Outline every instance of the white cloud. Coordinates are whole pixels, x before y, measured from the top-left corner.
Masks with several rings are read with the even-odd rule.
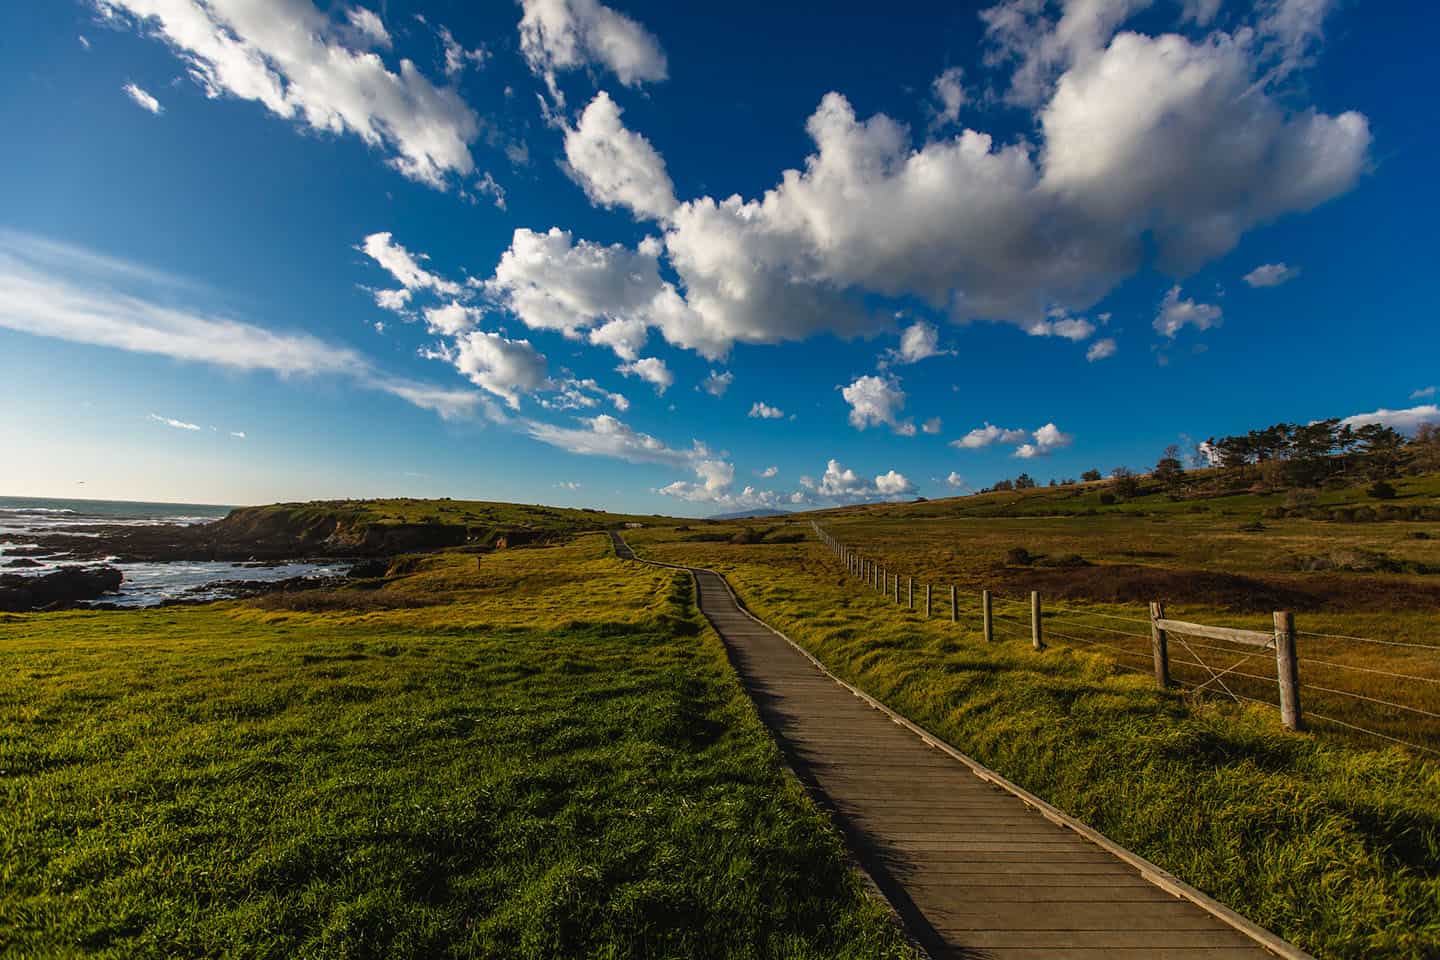
[[[581,489],[583,485],[581,483],[572,481],[561,481],[556,483],[557,487],[568,490],[573,492]]]
[[[1096,58],[1116,29],[1135,12],[1150,5],[1151,0],[1083,0],[1061,3],[1062,15],[1057,19],[1049,16],[1049,4],[1042,0],[1003,0],[980,13],[992,49],[986,60],[993,65],[1014,61],[1016,65],[1011,77],[1007,97],[1012,103],[1027,106],[1037,105],[1046,99],[1057,76],[1072,66],[1082,66]]]
[[[1310,65],[1314,51],[1323,38],[1323,22],[1336,5],[1334,0],[1261,0],[1258,6],[1263,15],[1257,25],[1257,32],[1262,40],[1263,55],[1274,63],[1269,79],[1278,80]]]
[[[555,72],[580,68],[592,64],[608,68],[625,86],[636,86],[644,82],[665,80],[667,73],[666,58],[656,38],[635,21],[594,0],[522,0],[523,14],[519,26],[521,50],[532,72],[545,81],[555,101],[563,107],[564,99],[558,88]]]
[[[710,459],[702,445],[690,450],[673,449],[653,436],[634,430],[613,416],[602,414],[591,418],[579,418],[580,427],[564,427],[533,421],[526,423],[525,428],[529,435],[540,441],[576,454],[594,456],[605,456],[635,463],[659,464],[675,467],[688,467],[700,459]]]
[[[564,145],[568,171],[593,203],[609,208],[622,207],[631,211],[638,219],[667,218],[676,206],[674,189],[663,160],[647,139],[625,127],[621,120],[621,110],[605,91],[599,91],[583,112],[576,127],[565,130]]]
[[[509,339],[499,334],[476,330],[456,336],[453,348],[445,347],[425,355],[452,363],[458,371],[482,389],[502,398],[513,410],[520,407],[520,395],[537,391],[548,384],[546,358],[526,340]]]
[[[1093,362],[1113,356],[1117,351],[1117,341],[1112,338],[1104,338],[1091,344],[1086,353],[1087,362]]]
[[[122,88],[125,94],[135,103],[143,109],[157,116],[163,113],[163,108],[156,98],[134,83],[126,83]]]
[[[892,469],[885,474],[879,475],[875,478],[875,485],[877,492],[883,496],[897,496],[911,492],[914,488],[910,481],[905,477]]]
[[[409,59],[400,59],[398,72],[391,72],[378,54],[363,48],[376,42],[373,32],[366,43],[356,44],[356,27],[350,19],[336,21],[306,0],[110,0],[94,0],[102,15],[163,38],[186,64],[190,75],[211,98],[227,95],[257,102],[276,115],[322,133],[352,133],[388,155],[388,163],[408,178],[440,188],[451,174],[466,176],[474,169],[468,146],[479,134],[480,121],[454,90],[433,85]]]
[[[391,290],[383,289],[376,289],[371,291],[376,303],[380,308],[403,314],[406,310],[412,295],[412,291],[403,287]]]
[[[466,306],[457,302],[452,302],[438,307],[426,308],[423,312],[428,330],[433,334],[455,337],[477,326],[483,312],[477,308]]]
[[[1052,422],[1045,425],[1038,429],[1032,434],[1033,442],[1023,444],[1016,448],[1013,456],[1023,459],[1045,456],[1057,449],[1069,446],[1073,440],[1071,436],[1064,433]]]
[[[926,434],[932,435],[941,433],[943,428],[943,423],[941,417],[933,417],[924,422],[921,429]]]
[[[476,193],[490,198],[495,208],[503,211],[507,211],[507,201],[505,191],[495,180],[490,172],[486,171],[474,185]]]
[[[1052,316],[1035,322],[1026,328],[1026,332],[1033,336],[1052,336],[1076,342],[1083,341],[1095,333],[1096,329],[1095,325],[1083,317],[1070,316],[1061,311],[1052,311]]]
[[[361,247],[363,252],[393,276],[406,291],[430,289],[438,294],[454,297],[460,295],[463,289],[460,284],[442,278],[424,269],[419,263],[426,257],[410,253],[405,247],[393,241],[391,232],[378,232],[365,237]]]
[[[1437,389],[1434,385],[1414,390],[1410,395],[1410,399],[1414,400],[1435,397]]]
[[[982,428],[973,429],[962,438],[951,442],[950,446],[962,449],[981,449],[997,443],[1006,444],[1022,442],[1030,435],[1024,429],[1010,429],[997,427],[987,422]]]
[[[1244,282],[1253,288],[1272,287],[1277,286],[1297,277],[1301,272],[1299,268],[1291,267],[1282,262],[1275,264],[1267,264],[1259,266],[1244,276]]]
[[[759,472],[759,476],[763,478],[773,478],[778,475],[778,467],[772,465]]]
[[[751,418],[768,419],[782,419],[785,415],[783,410],[769,405],[761,401],[756,401],[752,406],[747,416]]]
[[[82,35],[77,35],[77,39],[83,49],[87,51],[91,49],[91,42],[85,35],[81,34]]]
[[[1192,299],[1181,299],[1181,288],[1177,284],[1167,292],[1153,325],[1155,330],[1167,338],[1173,338],[1186,326],[1192,326],[1201,331],[1220,325],[1222,319],[1222,311],[1218,306],[1199,303]]]
[[[728,370],[723,372],[712,369],[697,388],[713,396],[723,396],[734,380],[734,374]]]
[[[939,342],[939,332],[935,325],[924,321],[917,321],[902,331],[898,347],[887,349],[880,359],[880,368],[892,365],[911,364],[934,356],[953,355],[955,351],[941,349]]]
[[[247,435],[245,431],[231,431],[230,436],[235,439],[239,439],[242,440],[246,439]]]
[[[1372,412],[1348,416],[1341,421],[1342,425],[1354,428],[1372,424],[1387,426],[1402,432],[1412,433],[1423,423],[1440,424],[1440,406],[1429,404],[1400,410],[1391,410],[1383,408]]]
[[[370,47],[389,50],[393,45],[392,39],[379,15],[368,9],[361,7],[353,7],[346,12],[346,21],[350,29],[346,37],[351,46],[361,49]]]
[[[619,365],[616,370],[626,376],[634,376],[653,385],[657,395],[663,395],[674,382],[674,377],[662,359],[652,357],[648,357]]]
[[[1214,20],[1224,0],[1183,0],[1182,19],[1187,22],[1192,22],[1201,27],[1207,26]]]
[[[872,375],[859,377],[849,385],[842,388],[842,396],[850,406],[849,423],[857,429],[864,430],[869,426],[887,424],[898,434],[914,434],[913,422],[899,420],[898,415],[904,408],[906,396],[897,378]]]
[[[537,397],[537,402],[545,408],[561,410],[574,409],[586,409],[596,407],[603,401],[609,401],[618,411],[623,412],[629,409],[629,400],[622,394],[609,391],[602,387],[592,378],[577,379],[567,378],[547,386],[555,395]]]
[[[958,489],[968,486],[965,480],[958,472],[951,471],[945,479],[946,484],[952,488]]]
[[[952,125],[959,122],[959,113],[969,98],[962,79],[964,71],[961,67],[955,66],[946,69],[932,81],[932,94],[937,104],[935,121],[936,125]]]
[[[146,418],[152,421],[160,423],[172,428],[188,431],[198,431],[201,429],[199,425],[152,413]]]
[[[592,329],[589,334],[589,342],[596,345],[610,347],[619,358],[629,361],[635,361],[648,340],[648,328],[642,316],[624,316],[606,321],[602,326]]]
[[[453,78],[459,76],[468,66],[483,67],[490,54],[483,46],[472,50],[466,50],[454,37],[449,29],[443,26],[437,31],[442,44],[444,59],[444,69],[447,77]]]

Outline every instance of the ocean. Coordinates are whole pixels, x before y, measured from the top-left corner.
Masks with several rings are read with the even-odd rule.
[[[84,535],[84,528],[105,525],[199,524],[222,518],[233,508],[219,505],[6,497],[0,497],[0,573],[28,575],[42,574],[77,561],[67,561],[64,556],[34,557],[39,567],[9,568],[7,551],[35,546],[34,536],[59,531]],[[107,560],[123,572],[124,580],[119,591],[99,599],[122,606],[138,607],[155,605],[166,599],[224,599],[225,590],[209,585],[226,580],[274,581],[299,576],[323,576],[344,574],[349,563],[289,563],[272,566],[225,562],[191,561],[124,563]],[[92,566],[98,561],[80,561],[83,565]]]

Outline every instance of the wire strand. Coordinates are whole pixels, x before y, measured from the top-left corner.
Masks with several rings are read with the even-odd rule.
[[[1362,694],[1339,690],[1314,684],[1304,684],[1302,689],[1333,694],[1370,702],[1440,720],[1440,713],[1434,712],[1411,706]]]
[[[1304,636],[1327,639],[1334,639],[1361,642],[1379,645],[1424,649],[1440,653],[1440,646],[1433,644],[1416,643],[1405,641],[1380,640],[1369,638],[1315,632],[1311,631],[1297,631],[1297,636]]]
[[[1316,665],[1357,672],[1379,675],[1401,679],[1411,680],[1435,684],[1440,684],[1440,678],[1418,676],[1398,673],[1365,667],[1361,667],[1324,660],[1316,658],[1305,657],[1300,661],[1307,666]]]
[[[1306,710],[1306,716],[1310,719],[1316,719],[1353,730],[1435,755],[1440,756],[1440,750],[1419,744],[1328,716]]]

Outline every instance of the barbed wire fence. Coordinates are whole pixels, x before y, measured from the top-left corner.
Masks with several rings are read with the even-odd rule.
[[[1289,612],[1276,612],[1273,631],[1196,624],[1165,617],[1163,604],[1152,604],[1148,616],[1129,616],[1073,604],[1042,603],[1038,592],[1021,599],[986,590],[978,598],[953,586],[903,574],[882,558],[840,542],[817,523],[811,523],[817,537],[838,558],[848,575],[915,615],[973,626],[977,618],[986,641],[1027,641],[1038,651],[1053,643],[1106,656],[1118,670],[1154,677],[1159,686],[1178,689],[1191,698],[1217,697],[1276,709],[1287,728],[1323,727],[1347,735],[1376,739],[1440,757],[1440,645],[1297,629]]]

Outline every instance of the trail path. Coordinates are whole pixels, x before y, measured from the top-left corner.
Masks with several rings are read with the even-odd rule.
[[[1216,916],[1215,909],[1245,922],[1211,900],[1212,910],[1172,892],[1182,884],[1131,854],[1107,848],[1046,814],[1033,803],[976,772],[985,770],[896,719],[839,682],[784,637],[744,611],[720,574],[694,568],[700,609],[724,641],[743,684],[802,782],[843,831],[855,856],[898,911],[908,930],[937,959],[983,957],[1043,960],[1243,960],[1307,956],[1256,927],[1247,933]],[[612,534],[619,557],[637,559],[618,534]],[[1275,953],[1262,947],[1255,937],[1270,937]]]

